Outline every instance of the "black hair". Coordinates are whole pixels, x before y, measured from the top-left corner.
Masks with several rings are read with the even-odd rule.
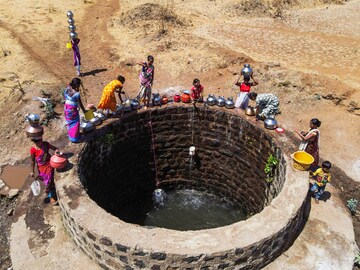
[[[197,78],[196,77],[193,81],[193,85],[196,83],[200,83],[200,80]]]
[[[121,75],[120,74],[117,78],[117,80],[118,80],[123,84],[125,81],[125,77],[124,77]]]
[[[319,127],[321,126],[321,121],[320,121],[316,118],[314,118],[310,120],[311,123],[316,126]]]
[[[31,141],[35,143],[38,142],[42,141],[44,139],[40,138],[32,138]]]
[[[330,169],[332,165],[331,162],[327,161],[324,161],[322,164],[322,168],[329,169]]]
[[[257,93],[256,92],[252,92],[248,94],[249,99],[254,100],[256,99],[257,95]]]
[[[150,61],[154,61],[154,57],[152,55],[148,55],[147,60]]]
[[[81,84],[81,79],[76,77],[77,78],[73,78],[69,84],[73,89],[79,88]]]

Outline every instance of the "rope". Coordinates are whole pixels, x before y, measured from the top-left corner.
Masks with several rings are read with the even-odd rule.
[[[152,140],[152,149],[154,162],[155,172],[156,186],[157,188],[160,184],[160,182],[158,178],[158,174],[157,163],[155,149],[155,139],[152,126],[151,115],[151,109],[150,112],[150,121],[148,122],[148,126],[149,124]]]

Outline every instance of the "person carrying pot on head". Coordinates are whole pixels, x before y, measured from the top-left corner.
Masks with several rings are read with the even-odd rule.
[[[191,99],[193,103],[200,102],[204,101],[203,100],[204,88],[201,84],[199,79],[195,78],[193,81],[193,85],[191,89]]]
[[[252,86],[254,86],[258,85],[258,82],[254,79],[252,74],[250,75],[245,75],[242,83],[240,80],[242,76],[242,74],[240,74],[234,84],[240,88],[240,92],[238,94],[237,98],[235,102],[235,107],[243,109],[245,109],[247,108],[249,103],[249,99],[248,95],[250,91]],[[250,82],[250,77],[253,81],[254,82]]]
[[[78,45],[80,41],[80,39],[76,37],[72,38],[71,37],[71,42],[72,46],[74,61],[74,65],[76,68],[77,74],[78,76],[82,76],[82,75],[80,71],[81,61],[80,50]]]
[[[150,102],[153,83],[154,77],[154,67],[153,62],[154,64],[154,57],[150,55],[147,58],[148,62],[138,62],[137,64],[142,66],[142,68],[139,76],[140,84],[140,88],[139,92],[137,96],[137,99],[144,102],[145,109],[148,107]]]
[[[38,174],[38,178],[42,180],[45,186],[45,191],[47,196],[43,202],[48,203],[57,204],[57,199],[54,180],[54,169],[50,165],[50,160],[51,156],[49,152],[50,149],[58,152],[58,148],[45,141],[43,141],[42,137],[35,137],[30,140],[35,144],[30,148],[31,160],[31,168],[32,172],[31,172],[30,176],[33,177],[35,173],[35,165],[36,163]]]
[[[277,96],[273,94],[270,93],[266,94],[259,94],[259,96],[256,92],[252,92],[248,94],[249,99],[252,100],[256,101],[256,108],[258,112],[256,116],[256,120],[263,120],[269,118],[275,118],[276,114],[280,114],[279,105],[279,100]]]
[[[75,143],[80,142],[81,138],[80,131],[80,117],[78,109],[79,105],[85,115],[86,111],[81,100],[80,93],[81,79],[77,78],[73,78],[72,80],[64,91],[63,95],[65,100],[64,108],[64,112],[66,123],[67,121],[68,135],[70,141]]]
[[[320,134],[319,127],[321,126],[321,122],[316,118],[312,118],[309,125],[310,128],[308,132],[301,131],[294,131],[302,140],[302,141],[299,146],[299,150],[301,151],[305,151],[306,152],[314,157],[314,162],[311,164],[310,169],[311,170],[318,166],[319,160],[319,154]]]
[[[105,110],[110,110],[114,113],[116,110],[116,103],[115,91],[118,95],[118,97],[120,101],[120,103],[123,103],[123,98],[122,100],[121,94],[126,94],[124,93],[126,92],[122,91],[124,83],[125,83],[125,78],[121,75],[119,75],[116,80],[114,80],[109,83],[105,86],[103,90],[101,99],[98,105],[98,108]]]

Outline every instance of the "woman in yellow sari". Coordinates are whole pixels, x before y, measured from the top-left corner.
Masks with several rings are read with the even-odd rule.
[[[116,110],[116,101],[115,92],[117,92],[121,103],[123,102],[121,95],[125,93],[122,90],[125,79],[123,76],[119,75],[116,80],[114,80],[107,84],[103,90],[101,99],[97,107],[100,109],[109,109],[113,112],[117,111]]]

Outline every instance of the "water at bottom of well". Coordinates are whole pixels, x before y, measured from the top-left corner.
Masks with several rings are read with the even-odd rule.
[[[159,207],[153,206],[151,201],[147,201],[147,205],[141,204],[132,205],[130,213],[127,210],[127,217],[125,221],[136,223],[143,226],[150,226],[184,231],[187,230],[198,230],[219,227],[227,225],[246,219],[244,212],[236,206],[216,195],[210,193],[189,189],[176,190],[166,191],[166,200],[164,206]],[[144,209],[148,210],[144,214]],[[129,215],[131,212],[131,218]]]

